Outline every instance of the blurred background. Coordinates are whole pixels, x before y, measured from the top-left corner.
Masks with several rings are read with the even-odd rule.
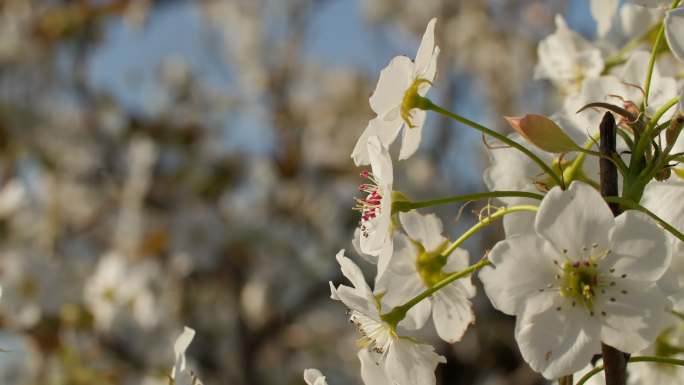
[[[191,365],[206,385],[301,385],[303,368],[321,368],[331,385],[361,384],[355,342],[358,333],[348,324],[344,306],[329,299],[328,281],[342,282],[334,256],[341,247],[352,251],[351,240],[358,218],[351,209],[360,179],[349,154],[371,115],[368,100],[380,71],[395,54],[414,56],[428,19],[438,16],[437,41],[442,49],[437,81],[429,97],[461,114],[496,129],[505,130],[501,116],[551,112],[558,107],[558,96],[546,81],[533,81],[537,41],[554,31],[553,15],[563,13],[571,27],[591,39],[595,32],[586,0],[311,0],[99,1],[1,0],[0,5],[0,286],[0,349],[0,383],[10,385],[165,384],[173,359],[173,342],[187,324],[198,331],[188,352]],[[485,190],[480,176],[487,162],[480,134],[430,114],[420,150],[412,159],[395,164],[395,187],[416,200]],[[491,309],[480,288],[475,304],[478,320],[458,345],[441,344],[428,329],[425,335],[449,361],[437,368],[438,384],[536,384],[542,381],[521,360],[513,339],[513,320]],[[478,204],[437,209],[452,239],[475,221]],[[474,261],[501,236],[499,226],[466,243]],[[371,278],[375,269],[357,259]]]

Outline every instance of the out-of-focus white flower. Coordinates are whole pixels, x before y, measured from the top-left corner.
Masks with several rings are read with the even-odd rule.
[[[303,377],[307,385],[327,385],[326,377],[317,369],[312,368],[310,369],[305,369],[303,373]]]
[[[647,362],[633,362],[628,365],[628,385],[648,385],[652,384],[665,385],[679,385],[684,383],[684,370],[681,366],[663,363]],[[659,335],[654,343],[646,349],[636,355],[655,356],[669,358],[683,359],[684,355],[682,349],[684,342],[684,325],[680,318],[668,313],[666,316],[667,321],[667,325]]]
[[[432,346],[415,342],[415,340],[399,335],[396,328],[383,320],[381,316],[382,306],[381,300],[375,297],[358,266],[344,255],[344,249],[335,256],[345,277],[352,283],[353,287],[341,285],[336,288],[330,282],[331,298],[343,302],[349,309],[350,319],[357,327],[362,336],[359,342],[361,349],[358,354],[361,364],[361,375],[366,385],[411,385],[415,384],[424,385],[435,385],[435,378],[434,371],[438,363],[445,362],[445,358],[435,353]]]
[[[171,373],[171,378],[172,380],[171,385],[202,385],[202,383],[192,371],[187,368],[185,353],[195,335],[195,330],[186,326],[185,327],[182,333],[175,342],[174,347],[175,363]]]
[[[642,213],[629,210],[615,218],[598,192],[589,185],[574,181],[566,192],[557,187],[547,194],[539,207],[533,232],[508,238],[496,244],[489,255],[494,267],[486,267],[479,273],[487,294],[495,307],[505,313],[517,316],[515,334],[523,357],[533,369],[552,379],[581,370],[600,349],[601,341],[625,352],[634,353],[645,348],[654,341],[664,322],[665,310],[668,302],[656,283],[664,273],[670,261],[667,239],[663,230]]]
[[[641,6],[653,8],[660,7],[664,7],[668,6],[671,2],[670,0],[627,0],[630,1],[630,2]]]
[[[672,53],[680,60],[684,61],[684,8],[679,8],[668,11],[664,21],[665,27],[665,36]]]
[[[590,8],[592,16],[597,21],[597,33],[599,37],[603,37],[610,29],[612,24],[614,15],[618,9],[619,4],[619,0],[590,0]]]
[[[368,138],[372,136],[378,136],[383,145],[387,147],[395,140],[400,130],[404,127],[401,149],[399,155],[399,159],[407,159],[418,149],[421,139],[421,133],[426,117],[426,111],[410,107],[412,95],[425,96],[430,88],[435,77],[439,47],[435,47],[434,34],[436,18],[432,18],[428,24],[420,45],[414,62],[405,56],[396,56],[387,67],[382,70],[375,90],[369,99],[371,107],[377,115],[368,125],[357,142],[351,156],[357,165],[369,164],[370,160],[366,145]]]
[[[359,185],[359,190],[368,195],[364,198],[356,198],[357,204],[355,208],[361,213],[359,247],[361,252],[373,257],[377,257],[378,272],[377,276],[381,277],[390,262],[393,249],[392,225],[391,221],[392,211],[392,199],[393,171],[392,162],[388,151],[383,145],[378,137],[374,136],[367,139],[367,146],[372,172],[365,171],[360,174],[370,182]]]
[[[140,326],[151,327],[159,321],[159,315],[155,314],[156,310],[154,293],[148,288],[152,277],[155,273],[152,265],[140,264],[134,266],[129,264],[124,256],[117,252],[110,252],[101,258],[94,273],[85,284],[84,291],[85,301],[91,311],[92,311],[97,327],[106,330],[111,329],[118,316],[131,316]]]
[[[63,282],[69,271],[43,255],[29,250],[3,250],[0,256],[0,280],[3,286],[2,309],[2,317],[9,326],[21,328],[30,328],[36,325],[46,315],[53,316],[59,313],[60,308],[64,303],[69,290],[73,290],[77,282]]]
[[[5,185],[0,191],[0,218],[4,218],[9,216],[22,206],[26,202],[27,196],[27,192],[23,183],[17,179],[13,179]]]
[[[468,267],[469,252],[458,248],[447,259],[440,255],[447,246],[447,239],[442,236],[442,223],[434,214],[422,215],[415,211],[399,213],[400,221],[408,236],[398,235],[395,241],[395,251],[388,269],[379,283],[380,288],[376,287],[376,292],[384,293],[383,301],[391,306],[399,306],[440,281],[448,274],[463,270]],[[475,289],[469,276],[458,280],[443,288],[427,299],[414,306],[407,314],[407,319],[413,320],[414,328],[421,328],[431,313],[437,333],[443,340],[452,343],[460,340],[469,325],[474,322],[474,314],[469,299],[475,295]]]
[[[604,64],[600,50],[580,35],[570,29],[561,15],[556,15],[556,32],[540,42],[538,48],[539,63],[535,69],[535,79],[550,79],[555,85],[563,90],[571,90],[579,86],[584,78],[599,76],[603,70]]]

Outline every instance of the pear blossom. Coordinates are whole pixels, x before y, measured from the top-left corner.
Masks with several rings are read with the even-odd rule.
[[[664,22],[665,28],[665,35],[669,46],[673,54],[680,60],[684,61],[684,8],[677,8],[667,12]]]
[[[317,369],[312,368],[310,369],[305,369],[303,375],[305,381],[307,385],[327,385],[326,377]]]
[[[172,380],[171,385],[202,385],[202,383],[192,371],[187,368],[185,353],[195,335],[195,330],[186,326],[181,334],[175,342],[174,349],[175,363],[171,373],[171,378]]]
[[[539,62],[535,70],[535,79],[550,79],[555,85],[563,90],[570,90],[579,85],[584,78],[599,76],[604,69],[604,62],[600,50],[576,32],[569,28],[562,15],[557,15],[555,20],[556,24],[556,32],[542,40],[539,44],[538,49]]]
[[[393,306],[398,306],[434,285],[450,273],[461,271],[468,267],[468,251],[458,248],[448,258],[444,258],[439,254],[447,248],[447,240],[442,234],[442,222],[434,214],[422,215],[415,211],[399,213],[400,221],[408,236],[402,234],[397,236],[400,240],[395,242],[395,246],[400,245],[395,252],[389,267],[379,284],[382,288],[377,290],[384,291],[383,301]],[[469,299],[475,295],[475,289],[469,277],[455,281],[438,291],[434,295],[414,306],[406,317],[414,319],[417,328],[422,326],[431,313],[437,334],[445,341],[452,343],[460,340],[469,325],[474,322],[474,314]],[[416,314],[410,314],[415,310]]]
[[[510,237],[497,243],[488,256],[494,267],[484,267],[480,274],[486,293],[495,307],[505,313],[516,316],[515,336],[523,357],[533,369],[551,380],[581,370],[600,349],[601,341],[629,354],[640,351],[652,343],[664,322],[664,313],[668,303],[664,294],[656,284],[665,272],[670,260],[667,239],[662,229],[641,212],[627,211],[616,218],[595,188],[581,182],[573,182],[565,192],[557,186],[547,193],[535,218],[534,231]]]
[[[400,335],[401,321],[398,327],[388,324],[381,316],[383,309],[383,301],[374,295],[358,266],[344,255],[344,249],[335,256],[342,270],[343,275],[352,283],[353,287],[339,285],[336,289],[330,281],[331,298],[343,302],[349,309],[350,320],[358,329],[362,336],[358,343],[361,348],[358,354],[361,364],[361,374],[365,385],[411,385],[415,384],[424,385],[434,385],[436,381],[434,371],[438,363],[445,362],[445,358],[435,353],[432,346],[415,342],[412,338]]]
[[[435,78],[436,72],[437,60],[440,50],[435,46],[434,31],[437,18],[432,18],[428,24],[417,52],[415,62],[405,56],[398,56],[392,59],[387,67],[382,70],[375,90],[369,100],[372,110],[377,114],[377,118],[372,119],[358,140],[351,155],[357,165],[367,165],[370,161],[366,145],[367,139],[372,136],[378,136],[386,148],[393,142],[404,127],[401,149],[399,155],[400,160],[407,159],[418,149],[421,139],[421,133],[426,117],[426,111],[410,107],[410,99],[416,95],[425,96],[430,88]]]
[[[382,275],[389,263],[393,251],[392,242],[392,197],[393,171],[392,162],[388,150],[382,144],[378,137],[373,136],[367,139],[367,151],[369,155],[372,172],[364,171],[360,175],[369,182],[360,185],[358,190],[367,195],[363,198],[357,198],[355,209],[359,211],[361,215],[359,226],[359,248],[362,253],[372,257],[378,262],[378,278]]]

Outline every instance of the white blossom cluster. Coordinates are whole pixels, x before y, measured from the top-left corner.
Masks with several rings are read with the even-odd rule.
[[[429,90],[435,84],[440,50],[435,41],[436,19],[429,20],[415,58],[397,56],[382,70],[369,102],[373,116],[350,154],[356,166],[371,166],[360,173],[362,180],[355,206],[360,219],[352,244],[365,261],[376,266],[375,282],[369,287],[361,269],[341,249],[336,258],[351,286],[330,284],[331,298],[346,305],[349,321],[357,328],[361,377],[366,385],[436,384],[435,368],[447,360],[422,339],[420,331],[431,318],[438,337],[449,343],[458,343],[476,318],[471,301],[476,293],[470,275],[476,273],[490,302],[498,310],[516,318],[514,337],[525,361],[546,379],[568,383],[576,373],[584,384],[593,373],[593,358],[604,353],[606,366],[612,349],[631,355],[627,377],[630,384],[681,384],[682,344],[684,274],[681,251],[684,244],[684,175],[681,131],[684,126],[684,91],[680,79],[684,65],[684,10],[679,1],[637,1],[621,4],[617,1],[591,0],[591,10],[597,24],[597,38],[592,42],[570,28],[561,15],[556,16],[556,31],[539,43],[536,79],[549,79],[563,97],[562,108],[552,116],[532,115],[505,118],[515,132],[506,136],[456,114],[426,98]],[[491,163],[482,176],[490,192],[415,202],[396,188],[391,148],[399,133],[403,133],[397,160],[408,162],[420,146],[423,127],[429,112],[442,115],[482,132]],[[491,199],[480,214],[479,223],[452,242],[443,233],[442,221],[435,215],[421,212],[427,207],[478,199]],[[503,217],[505,236],[472,265],[463,242],[484,226]],[[309,385],[327,384],[327,378],[317,369],[306,369],[303,380]]]

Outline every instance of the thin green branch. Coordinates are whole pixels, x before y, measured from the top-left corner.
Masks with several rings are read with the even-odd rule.
[[[510,146],[515,148],[523,153],[533,161],[538,164],[541,169],[547,174],[554,179],[557,185],[565,188],[562,180],[553,169],[537,156],[528,149],[504,135],[463,117],[443,108],[435,104],[430,100],[426,98],[421,98],[419,102],[420,108],[427,110],[431,110],[435,112],[448,117],[473,128],[485,134],[493,137]]]
[[[528,198],[539,200],[543,200],[543,195],[531,192],[517,191],[494,191],[490,192],[487,192],[471,194],[459,195],[436,199],[411,202],[413,201],[404,201],[400,200],[393,202],[392,209],[393,212],[406,212],[415,209],[435,206],[467,201],[495,198],[513,197]]]
[[[649,216],[657,222],[664,228],[680,240],[684,242],[684,234],[683,234],[667,222],[659,217],[653,212],[629,199],[613,196],[609,196],[604,199],[610,203],[616,203],[621,205],[629,209],[641,211]]]
[[[538,211],[538,206],[530,205],[516,205],[518,206],[503,207],[492,214],[484,217],[476,224],[464,233],[447,248],[442,254],[442,256],[447,257],[455,250],[474,234],[494,221],[506,215],[517,212],[529,211],[534,212]]]

